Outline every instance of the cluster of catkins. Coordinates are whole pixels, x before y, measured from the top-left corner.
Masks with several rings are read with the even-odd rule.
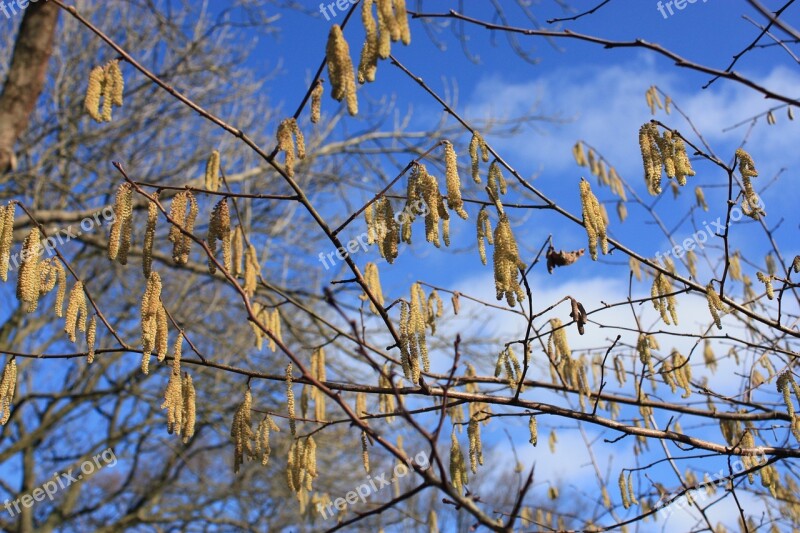
[[[230,434],[234,441],[234,472],[238,473],[245,458],[260,460],[263,465],[267,465],[271,454],[270,441],[270,431],[281,431],[268,414],[260,421],[254,433],[252,426],[251,412],[252,406],[252,395],[249,387],[245,393],[244,400],[236,409],[233,420]]]
[[[766,214],[762,208],[762,201],[754,190],[752,185],[751,178],[759,176],[752,158],[744,149],[740,148],[736,150],[736,156],[739,162],[739,171],[742,177],[743,191],[742,212],[753,219],[757,219]]]
[[[359,83],[371,82],[375,80],[378,59],[386,59],[391,55],[391,42],[400,40],[406,45],[410,44],[411,39],[406,10],[405,0],[363,0],[361,8],[362,22],[365,28],[366,38],[362,49],[358,72]],[[377,25],[372,12],[373,4],[377,4]]]
[[[418,283],[412,284],[410,302],[401,299],[399,335],[400,340],[401,360],[405,377],[415,384],[419,383],[420,371],[429,372],[429,363],[426,335],[426,328],[430,326],[433,332],[435,328],[435,318],[442,315],[442,305],[437,293],[433,291],[427,299],[423,287]],[[420,358],[423,363],[420,367]]]
[[[608,253],[607,227],[608,221],[605,211],[592,191],[589,182],[582,177],[579,186],[582,209],[583,221],[587,234],[590,254],[593,260],[597,260],[597,248],[599,242],[603,255]]]
[[[263,346],[263,340],[268,338],[269,347],[272,352],[276,352],[277,346],[275,340],[282,341],[280,314],[277,308],[270,310],[259,303],[255,302],[252,307],[255,318],[259,322],[272,334],[272,337],[268,336],[256,323],[251,321],[251,324],[256,338],[255,343],[256,348],[260,351]]]
[[[124,82],[118,59],[109,61],[105,66],[97,66],[90,72],[87,90],[84,103],[85,108],[91,117],[98,122],[110,122],[112,118],[112,106],[122,106],[123,101]]]
[[[677,325],[678,319],[676,305],[677,305],[673,290],[672,284],[669,277],[660,271],[655,275],[651,291],[651,295],[653,306],[659,312],[664,323],[668,325],[672,324]]]
[[[167,409],[168,427],[168,432],[183,436],[183,442],[188,443],[194,433],[196,417],[196,395],[191,376],[186,372],[182,377],[180,364],[183,338],[179,333],[174,345],[172,370],[165,393],[165,399],[160,409]]]
[[[788,370],[779,375],[776,383],[777,389],[782,395],[785,404],[787,408],[787,412],[792,421],[791,426],[792,432],[796,439],[800,442],[800,416],[796,412],[791,397],[791,392],[793,392],[798,402],[800,402],[800,388],[794,378],[791,371]]]
[[[590,148],[585,152],[583,143],[579,141],[573,146],[573,155],[577,164],[582,167],[586,167],[590,169],[591,174],[597,177],[598,181],[601,186],[609,186],[612,192],[620,198],[620,203],[624,208],[624,203],[627,199],[623,183],[614,167],[606,164],[604,160],[596,155],[594,149]]]
[[[301,398],[301,415],[306,419],[310,401],[314,403],[314,416],[316,421],[324,421],[326,418],[326,407],[325,403],[326,397],[323,392],[313,385],[308,384],[304,384],[302,389]],[[319,347],[312,352],[311,359],[311,376],[318,381],[323,382],[327,381],[326,372],[325,352],[323,347]]]
[[[677,131],[666,130],[661,136],[655,122],[649,122],[641,126],[639,133],[639,141],[644,167],[645,178],[650,194],[657,195],[661,193],[662,167],[669,178],[674,179],[682,186],[686,184],[686,177],[696,175],[687,156],[684,142]]]
[[[678,386],[684,389],[683,398],[688,398],[691,394],[691,388],[690,384],[692,375],[691,368],[686,358],[676,350],[673,350],[670,359],[665,359],[661,365],[660,372],[665,383],[670,387],[672,392],[675,393]]]
[[[279,125],[276,136],[277,138],[277,149],[285,153],[285,172],[290,177],[294,176],[295,158],[304,159],[306,155],[305,140],[302,132],[299,127],[295,118],[291,117],[283,120]]]

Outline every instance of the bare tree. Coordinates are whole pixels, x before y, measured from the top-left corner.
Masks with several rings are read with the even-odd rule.
[[[765,204],[761,196],[788,178],[759,176],[760,156],[744,144],[785,110],[791,120],[796,99],[733,69],[768,36],[792,57],[798,32],[784,19],[792,1],[773,13],[754,0],[741,3],[761,32],[727,67],[703,65],[646,40],[616,41],[567,29],[609,7],[608,0],[579,13],[558,0],[566,15],[545,21],[527,2],[486,4],[474,13],[459,1],[450,6],[382,0],[320,6],[330,23],[326,49],[319,48],[302,94],[270,93],[274,79],[259,80],[250,67],[245,35],[268,39],[281,28],[277,8],[311,15],[293,3],[242,0],[221,6],[183,2],[113,2],[102,7],[52,0],[26,10],[18,33],[6,37],[0,117],[0,166],[5,172],[0,233],[0,270],[13,271],[6,286],[19,302],[3,316],[0,461],[6,510],[0,521],[6,531],[97,530],[397,530],[598,531],[639,528],[685,508],[696,531],[799,528],[796,469],[800,392],[794,376],[800,298],[792,275],[800,271],[792,231],[775,221],[794,216]],[[759,116],[749,117],[741,148],[723,154],[669,93],[653,84],[642,98],[655,117],[638,130],[644,180],[623,179],[594,139],[574,139],[575,181],[551,191],[518,170],[497,142],[518,137],[533,123],[560,121],[533,110],[519,118],[472,117],[453,93],[442,94],[397,53],[399,45],[440,47],[449,29],[471,59],[470,36],[486,29],[508,37],[509,53],[535,65],[537,52],[525,40],[579,40],[610,48],[634,48],[662,56],[715,82],[733,84],[773,101]],[[627,294],[588,299],[562,276],[588,266],[624,282]],[[551,453],[577,442],[587,461],[581,482],[536,475]],[[418,128],[401,97],[375,81],[391,73],[444,112]],[[495,271],[481,285],[457,286],[430,267],[478,257]],[[637,224],[652,224],[671,246],[654,257],[637,251],[625,227],[629,207]],[[717,523],[715,510],[729,503],[738,515]],[[576,235],[587,242],[581,249],[559,249]],[[711,209],[721,215],[712,229],[700,213]],[[756,240],[769,252],[764,259],[749,256]],[[432,38],[410,41],[422,28]],[[667,187],[677,199],[664,208]]]

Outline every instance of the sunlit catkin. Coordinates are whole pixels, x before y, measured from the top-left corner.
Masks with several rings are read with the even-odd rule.
[[[255,436],[252,427],[251,417],[252,397],[249,386],[245,393],[244,400],[237,408],[234,415],[230,434],[234,442],[234,473],[238,473],[246,455],[252,458],[254,454],[252,442]]]
[[[11,403],[13,399],[15,391],[17,379],[17,367],[15,358],[11,357],[5,364],[2,376],[0,380],[0,425],[4,425],[8,422],[11,412]]]
[[[487,163],[489,160],[489,154],[488,147],[480,133],[478,131],[474,131],[469,147],[469,153],[471,160],[472,177],[475,183],[481,183],[481,180],[479,172],[479,150],[480,152],[480,160]]]
[[[528,425],[530,436],[529,442],[535,447],[538,442],[538,425],[536,417],[532,415],[529,419],[529,425]]]
[[[653,306],[660,314],[663,321],[668,325],[672,324],[677,326],[678,322],[676,304],[676,300],[673,293],[672,285],[668,277],[661,272],[658,272],[655,277],[651,289],[651,295]]]
[[[148,279],[147,284],[142,300],[140,308],[140,313],[142,337],[142,363],[141,367],[144,374],[148,374],[150,354],[155,349],[158,326],[158,315],[161,305],[161,295],[162,283],[158,272],[152,271]]]
[[[33,227],[24,242],[20,253],[21,261],[19,268],[16,292],[17,299],[22,303],[28,313],[36,310],[40,294],[41,280],[41,267],[42,263],[39,259],[42,249],[40,232],[38,227]]]
[[[231,273],[234,277],[239,277],[243,272],[244,242],[245,242],[244,235],[244,230],[238,223],[236,227],[233,231],[231,239],[232,256]]]
[[[82,332],[86,331],[87,308],[86,297],[82,281],[77,281],[70,292],[68,300],[64,330],[71,342],[76,342],[76,330]]]
[[[280,428],[275,423],[270,416],[267,414],[258,425],[255,438],[255,449],[256,457],[261,459],[262,466],[266,466],[269,461],[271,453],[270,440],[270,435],[271,431],[279,432]]]
[[[315,85],[311,93],[311,106],[310,121],[314,124],[319,123],[321,115],[321,102],[324,89],[322,80],[318,80]]]
[[[205,172],[205,188],[210,191],[214,192],[218,191],[220,183],[220,155],[218,150],[213,150],[206,163]]]
[[[243,291],[250,297],[254,296],[257,286],[257,282],[261,268],[258,259],[258,255],[254,245],[250,244],[245,254],[244,280]]]
[[[463,207],[463,201],[461,195],[461,182],[458,173],[457,157],[452,143],[447,140],[443,142],[445,154],[445,169],[447,193],[447,202],[448,208],[456,212],[464,220],[468,219],[468,215]]]
[[[211,274],[216,273],[216,266],[212,258],[216,255],[218,239],[222,241],[223,260],[223,264],[226,270],[230,272],[231,266],[231,221],[227,198],[223,198],[217,203],[213,209],[208,228],[207,239],[208,247],[211,255],[208,260],[208,267]]]
[[[127,263],[127,256],[130,246],[131,230],[132,204],[133,192],[132,187],[129,183],[125,182],[118,187],[113,208],[114,214],[114,220],[111,227],[108,245],[108,258],[113,261],[117,261],[123,265]]]
[[[494,196],[499,198],[500,194],[506,194],[507,190],[507,184],[503,176],[500,165],[495,159],[490,165],[488,172],[488,179],[487,184],[488,188],[494,192]]]
[[[606,230],[606,224],[603,218],[598,200],[592,192],[589,182],[581,177],[580,186],[580,194],[584,224],[588,238],[590,254],[593,260],[597,260],[597,246],[599,241],[603,255],[608,254],[608,244]]]
[[[451,442],[449,467],[451,479],[451,484],[460,495],[463,491],[464,487],[468,482],[468,475],[462,451],[455,432],[451,433]]]
[[[142,257],[142,265],[144,277],[149,278],[152,267],[152,258],[156,227],[159,212],[157,203],[158,197],[158,192],[153,194],[153,200],[148,201],[148,214],[144,238]]]
[[[87,363],[89,364],[93,363],[95,357],[96,341],[97,319],[96,315],[93,315],[90,321],[86,332],[87,354]]]
[[[364,277],[367,287],[377,302],[382,306],[384,305],[384,297],[382,291],[380,279],[377,265],[372,262],[368,262],[365,268]],[[372,301],[370,301],[370,308],[371,312],[377,315],[379,312]],[[359,298],[364,301],[368,300],[366,293],[362,293]]]
[[[708,306],[710,312],[718,329],[722,329],[721,321],[719,311],[723,312],[727,312],[727,311],[719,296],[714,289],[713,283],[709,283],[706,288],[706,291]]]
[[[487,207],[482,206],[478,214],[477,221],[477,235],[479,255],[483,264],[487,264],[486,252],[484,238],[491,246],[494,242],[493,233]]]
[[[509,306],[515,306],[517,300],[522,301],[525,295],[518,281],[520,269],[525,269],[526,265],[520,260],[517,244],[511,229],[509,221],[505,215],[501,215],[494,232],[494,272],[496,292],[496,298],[499,300],[505,297]]]
[[[279,125],[276,136],[278,143],[277,149],[284,152],[285,156],[285,170],[287,175],[291,177],[294,176],[295,158],[303,159],[305,156],[305,143],[303,135],[294,117],[290,117],[282,121]]]
[[[344,37],[340,25],[333,24],[329,34],[326,50],[326,58],[329,78],[332,86],[331,95],[336,101],[346,100],[348,111],[351,115],[356,115],[358,111],[358,106],[356,92],[355,74],[350,56],[349,47]]]
[[[84,107],[91,117],[97,122],[102,122],[103,118],[100,112],[100,102],[103,90],[103,85],[105,74],[103,67],[97,66],[90,71],[87,90],[84,101]]]
[[[184,373],[184,377],[182,383],[183,406],[182,411],[182,426],[179,434],[183,434],[183,441],[186,445],[194,434],[196,421],[196,393],[191,376],[187,373]]]
[[[296,425],[295,402],[295,398],[293,388],[292,363],[290,362],[287,366],[285,374],[286,391],[287,401],[287,408],[290,426],[290,432],[293,439],[296,435]]]
[[[470,465],[472,473],[477,473],[477,468],[478,464],[483,465],[482,443],[481,440],[480,425],[476,416],[470,419],[468,426],[468,437],[470,446],[469,449]]]
[[[6,207],[0,207],[0,279],[5,282],[8,274],[11,249],[13,242],[13,232],[16,204],[10,201]]]
[[[190,245],[192,240],[190,236],[193,230],[195,221],[198,211],[196,199],[191,191],[186,190],[176,194],[172,201],[169,214],[174,224],[170,227],[169,239],[173,244],[173,261],[178,265],[185,265],[188,261],[190,250]],[[187,233],[186,235],[181,231],[181,227]]]
[[[759,271],[757,274],[757,279],[765,285],[766,294],[769,300],[774,300],[774,290],[772,282],[773,276],[765,274]]]
[[[377,68],[379,39],[378,32],[378,27],[372,12],[373,0],[363,0],[361,8],[362,21],[365,32],[365,40],[362,48],[360,61],[358,69],[358,79],[359,83],[374,82]]]
[[[115,59],[110,61],[103,67],[98,66],[92,69],[89,75],[88,86],[84,101],[84,107],[92,118],[98,122],[107,122],[111,121],[112,106],[123,106],[124,80],[119,65],[119,60]]]

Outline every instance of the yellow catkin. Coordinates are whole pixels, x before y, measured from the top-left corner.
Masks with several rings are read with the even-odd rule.
[[[555,453],[556,449],[557,442],[558,442],[556,434],[554,430],[551,430],[551,431],[548,438],[548,443],[551,453]]]
[[[295,400],[293,388],[292,363],[290,362],[287,366],[285,375],[287,402],[287,408],[290,426],[290,432],[293,439],[296,435],[296,423],[295,404]]]
[[[494,272],[496,292],[496,298],[499,300],[505,297],[509,306],[515,306],[517,300],[524,301],[525,295],[518,281],[519,269],[525,269],[526,265],[519,258],[518,246],[511,230],[510,223],[505,215],[501,215],[494,232]]]
[[[314,124],[319,123],[321,115],[321,103],[324,87],[322,80],[318,80],[311,93],[311,108],[310,121]]]
[[[737,251],[730,256],[729,261],[729,272],[731,279],[739,281],[743,281],[743,278],[740,260],[740,253]]]
[[[303,159],[305,156],[305,144],[304,137],[294,117],[290,117],[282,121],[279,125],[276,136],[278,143],[278,150],[284,152],[285,156],[285,170],[288,176],[294,176],[295,158]]]
[[[426,241],[433,243],[437,247],[441,247],[439,229],[439,221],[443,219],[449,219],[449,214],[445,207],[439,188],[437,180],[433,175],[429,174],[424,164],[416,164],[413,171],[414,181],[418,187],[419,194],[424,201],[427,207],[427,212],[425,216]]]
[[[233,232],[231,239],[232,255],[231,274],[235,277],[239,277],[243,272],[244,243],[245,241],[243,228],[238,223]]]
[[[381,285],[378,268],[376,264],[372,262],[368,262],[365,268],[364,277],[367,286],[369,290],[380,305],[384,306],[384,298]],[[372,301],[370,301],[370,306],[371,312],[377,315],[379,312]],[[359,298],[364,301],[368,300],[366,293],[362,293]]]
[[[93,68],[89,75],[87,90],[84,102],[84,107],[92,118],[98,122],[109,122],[112,118],[112,106],[122,106],[123,102],[124,82],[118,59],[107,62],[106,66]]]
[[[495,160],[490,165],[488,172],[488,181],[487,185],[489,189],[493,191],[495,197],[499,197],[500,194],[506,194],[507,190],[507,184],[503,176],[499,163]]]
[[[119,60],[112,60],[107,63],[105,68],[106,72],[106,83],[110,86],[107,96],[110,96],[111,101],[114,106],[122,106],[123,104],[124,81],[121,70],[119,66]]]
[[[708,306],[710,312],[718,329],[722,329],[721,321],[719,311],[726,312],[726,309],[719,296],[714,289],[713,283],[709,283],[706,288],[706,291]]]
[[[697,206],[701,208],[705,211],[708,211],[709,209],[708,205],[707,205],[703,189],[698,185],[695,189],[695,194]]]
[[[141,367],[144,374],[148,373],[150,356],[155,347],[158,327],[158,318],[159,308],[162,307],[161,300],[161,295],[162,283],[158,272],[152,271],[148,280],[141,304],[140,311],[142,338],[142,362]]]
[[[372,12],[373,0],[363,0],[361,8],[362,21],[365,32],[365,40],[362,48],[360,61],[358,69],[358,79],[359,83],[374,82],[377,68],[379,40],[378,31],[378,27]]]
[[[573,156],[577,165],[582,166],[587,166],[588,164],[582,143],[580,141],[575,143],[572,150]]]
[[[17,367],[15,358],[12,357],[7,361],[3,371],[2,379],[0,379],[0,425],[5,425],[9,420],[11,412],[11,405],[15,391],[17,379]]]
[[[205,186],[207,190],[214,192],[218,191],[220,184],[220,155],[218,150],[213,150],[207,161],[205,171]]]
[[[479,172],[479,161],[488,162],[489,160],[489,154],[488,147],[480,133],[477,131],[473,131],[473,135],[469,147],[469,153],[471,160],[472,177],[475,183],[481,183],[481,180]],[[480,160],[479,157],[479,150],[480,152]]]
[[[400,236],[399,226],[395,217],[391,202],[385,197],[381,197],[375,204],[375,215],[374,220],[376,237],[381,257],[385,258],[391,265],[399,253],[398,247]]]
[[[717,367],[717,360],[713,350],[711,346],[711,342],[709,340],[705,340],[704,345],[704,349],[703,354],[706,367],[714,373]]]
[[[427,313],[426,322],[431,330],[431,334],[436,334],[436,319],[443,316],[443,303],[437,291],[434,289],[428,297],[427,306]]]
[[[156,227],[159,211],[156,202],[158,199],[158,191],[153,196],[154,200],[148,201],[148,214],[144,238],[142,258],[142,265],[144,277],[149,278],[152,267],[152,258]]]
[[[85,96],[84,107],[91,117],[97,122],[102,122],[103,118],[99,110],[105,74],[103,67],[97,66],[92,69],[89,74],[87,91]]]
[[[529,442],[535,447],[538,442],[538,425],[536,417],[532,415],[529,419],[529,427],[530,437]]]
[[[255,448],[256,457],[260,457],[262,466],[266,466],[269,461],[271,453],[270,440],[270,435],[271,431],[280,431],[279,427],[278,427],[269,415],[266,415],[259,424],[256,431]]]
[[[158,356],[158,361],[160,362],[164,360],[167,354],[168,346],[168,318],[165,310],[163,304],[159,304],[156,316],[156,330],[154,344],[154,349]]]
[[[194,434],[196,421],[196,393],[191,376],[185,372],[182,384],[183,407],[182,418],[182,425],[180,433],[183,435],[183,442],[187,444]]]
[[[90,321],[86,332],[87,354],[87,363],[89,364],[93,363],[95,356],[96,335],[97,323],[97,319],[96,315],[93,315]]]
[[[76,340],[76,329],[82,332],[86,331],[87,308],[86,297],[82,281],[77,281],[70,292],[68,300],[64,330],[70,341],[74,343]]]
[[[344,37],[340,25],[333,24],[329,34],[326,50],[326,57],[329,77],[332,87],[331,94],[334,99],[338,101],[345,99],[350,115],[356,115],[358,111],[358,106],[356,92],[355,74],[350,56],[349,47]]]
[[[326,372],[325,351],[321,346],[312,352],[312,375],[319,381],[324,383],[327,379]],[[324,421],[326,417],[325,401],[326,397],[322,391],[315,387],[312,391],[312,395],[315,405],[315,419],[319,421]]]
[[[362,464],[366,473],[370,473],[370,468],[368,446],[368,440],[366,432],[362,430],[361,437],[362,459]]]
[[[390,414],[395,412],[395,396],[390,392],[388,393],[379,395],[379,408],[381,413],[386,414]],[[390,377],[390,370],[389,365],[387,362],[383,367],[379,379],[378,386],[383,389],[392,389],[392,383]],[[388,423],[392,423],[394,420],[394,416],[388,416],[385,418]]]
[[[478,464],[483,465],[482,443],[481,442],[480,425],[476,416],[470,419],[468,426],[468,437],[470,446],[469,449],[470,465],[472,473],[477,473],[477,468]]]
[[[489,218],[489,213],[485,205],[480,210],[477,219],[477,235],[479,255],[483,264],[487,264],[486,252],[484,238],[490,244],[494,244],[493,232],[491,226],[491,222]]]
[[[458,173],[457,157],[453,145],[450,141],[444,141],[445,161],[445,169],[447,193],[447,202],[448,208],[456,212],[464,220],[468,219],[468,215],[463,207],[464,204],[461,195],[461,182]]]
[[[42,262],[38,259],[42,252],[41,235],[38,227],[34,227],[24,241],[21,252],[21,263],[19,268],[16,294],[17,298],[23,305],[28,313],[36,310],[40,294],[41,282],[41,268]]]
[[[176,374],[172,371],[165,392],[165,401],[161,404],[161,409],[167,409],[167,428],[169,434],[178,433],[179,435],[183,424],[183,384],[181,378],[180,373]]]
[[[672,324],[677,326],[678,322],[676,304],[676,300],[673,294],[673,290],[671,282],[668,277],[661,272],[658,272],[654,279],[651,291],[651,295],[653,306],[660,314],[663,321],[668,325]]]
[[[126,182],[120,185],[117,191],[115,201],[113,208],[115,217],[111,227],[108,245],[108,258],[113,261],[117,261],[123,265],[127,263],[127,257],[130,245],[132,219],[132,203],[133,193],[132,186]]]
[[[0,208],[0,279],[5,282],[7,279],[9,267],[11,248],[13,244],[13,233],[16,204],[10,201],[7,206]]]
[[[213,207],[211,218],[208,226],[207,241],[210,254],[208,261],[209,272],[213,275],[216,271],[216,266],[212,258],[216,255],[218,239],[222,241],[223,263],[226,270],[230,271],[231,265],[231,221],[227,198],[223,198]]]
[[[759,271],[757,274],[757,279],[765,285],[766,294],[769,300],[774,300],[774,289],[772,284],[773,276],[765,274]]]
[[[464,487],[468,482],[468,475],[462,451],[455,432],[451,433],[451,442],[449,467],[451,479],[451,484],[460,495],[463,491]]]
[[[587,233],[589,245],[590,253],[593,260],[597,260],[597,250],[598,242],[601,246],[601,250],[604,255],[608,253],[608,244],[606,230],[606,223],[602,215],[600,205],[597,199],[591,190],[589,182],[582,178],[580,182],[580,194],[583,216],[583,222]]]
[[[258,255],[254,245],[250,244],[247,249],[245,256],[244,282],[243,289],[248,296],[252,297],[255,293],[257,286],[257,282],[261,268],[258,259]]]
[[[180,255],[180,248],[182,245],[182,234],[179,227],[184,225],[186,217],[186,210],[188,203],[188,197],[185,191],[181,191],[174,196],[171,202],[169,216],[172,222],[170,229],[168,238],[173,244],[173,259],[177,262]]]
[[[251,418],[252,396],[250,389],[248,388],[245,393],[244,400],[237,408],[234,415],[230,434],[234,442],[234,473],[238,473],[246,455],[252,458],[254,454],[252,442],[254,435]]]

